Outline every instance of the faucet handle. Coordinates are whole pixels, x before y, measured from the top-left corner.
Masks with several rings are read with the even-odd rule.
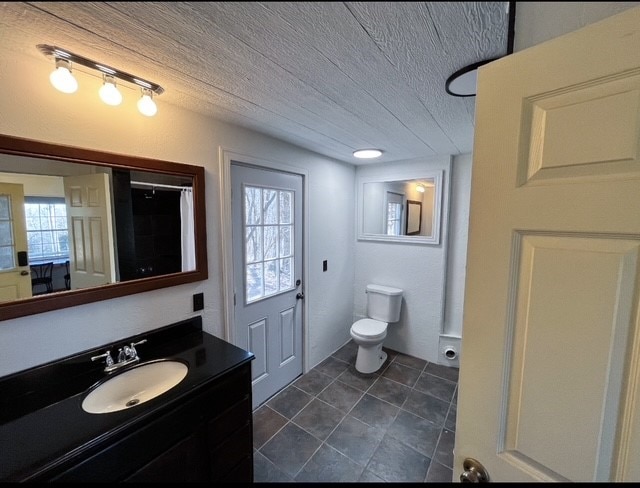
[[[105,362],[108,367],[113,365],[114,363],[110,350],[108,350],[103,354],[91,357],[92,362],[102,358],[106,358]]]
[[[129,347],[130,347],[130,352],[132,357],[137,357],[137,352],[135,348],[135,346],[142,344],[147,342],[147,339],[143,339],[143,340],[136,342],[132,342]]]

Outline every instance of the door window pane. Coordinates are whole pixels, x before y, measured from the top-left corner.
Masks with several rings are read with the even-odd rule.
[[[246,272],[245,297],[248,303],[292,289],[295,275],[293,249],[293,203],[294,193],[290,191],[254,186],[244,186],[244,209],[245,221],[244,225],[245,245],[244,260]]]
[[[11,208],[11,200],[10,196],[5,194],[6,195],[0,195],[0,269],[11,269],[15,267],[15,245],[14,241]]]

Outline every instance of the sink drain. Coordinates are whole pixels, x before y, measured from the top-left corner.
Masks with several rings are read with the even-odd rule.
[[[139,399],[133,399],[129,401],[125,404],[126,406],[127,407],[131,407],[136,405],[141,402],[140,401]]]

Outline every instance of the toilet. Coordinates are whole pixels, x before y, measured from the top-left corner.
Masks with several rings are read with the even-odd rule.
[[[387,324],[399,321],[402,300],[403,290],[382,285],[370,284],[366,286],[367,300],[367,318],[361,319],[353,323],[350,330],[350,335],[358,347],[355,369],[361,373],[372,373],[378,370],[384,363],[388,354],[382,350],[382,345],[387,333]]]

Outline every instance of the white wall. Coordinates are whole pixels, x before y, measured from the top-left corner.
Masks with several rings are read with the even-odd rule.
[[[143,117],[137,111],[134,97],[128,96],[120,107],[108,107],[96,95],[100,80],[79,77],[80,89],[73,95],[62,94],[51,87],[48,78],[53,66],[33,48],[34,55],[21,57],[0,48],[0,133],[87,148],[204,166],[205,170],[207,226],[208,280],[10,320],[3,320],[0,308],[0,376],[21,370],[193,316],[192,293],[204,292],[205,309],[201,312],[205,330],[222,338],[224,333],[221,275],[222,263],[220,226],[218,157],[220,146],[240,153],[307,169],[309,177],[309,275],[305,278],[311,348],[308,361],[312,366],[336,349],[345,324],[352,319],[354,264],[352,260],[355,236],[353,191],[355,171],[353,167],[256,133],[164,104],[161,96],[156,99],[159,107],[158,114],[152,118]],[[322,272],[322,262],[326,258],[329,263],[328,272]]]
[[[444,322],[447,252],[448,195],[444,191],[443,224],[440,245],[426,245],[358,240],[355,247],[354,314],[353,321],[366,316],[366,285],[370,283],[400,288],[404,291],[400,322],[389,324],[385,346],[403,353],[434,362],[438,361],[439,336],[443,328]],[[445,170],[444,183],[446,188],[452,175],[456,178],[458,173],[449,170],[451,164],[449,155],[418,160],[361,166],[356,171],[356,177],[386,176],[391,172],[400,174],[404,172]],[[344,339],[348,341],[350,324],[345,324]]]
[[[517,2],[514,45],[514,52],[519,51],[598,21],[621,12],[627,9],[640,5],[640,2]]]

